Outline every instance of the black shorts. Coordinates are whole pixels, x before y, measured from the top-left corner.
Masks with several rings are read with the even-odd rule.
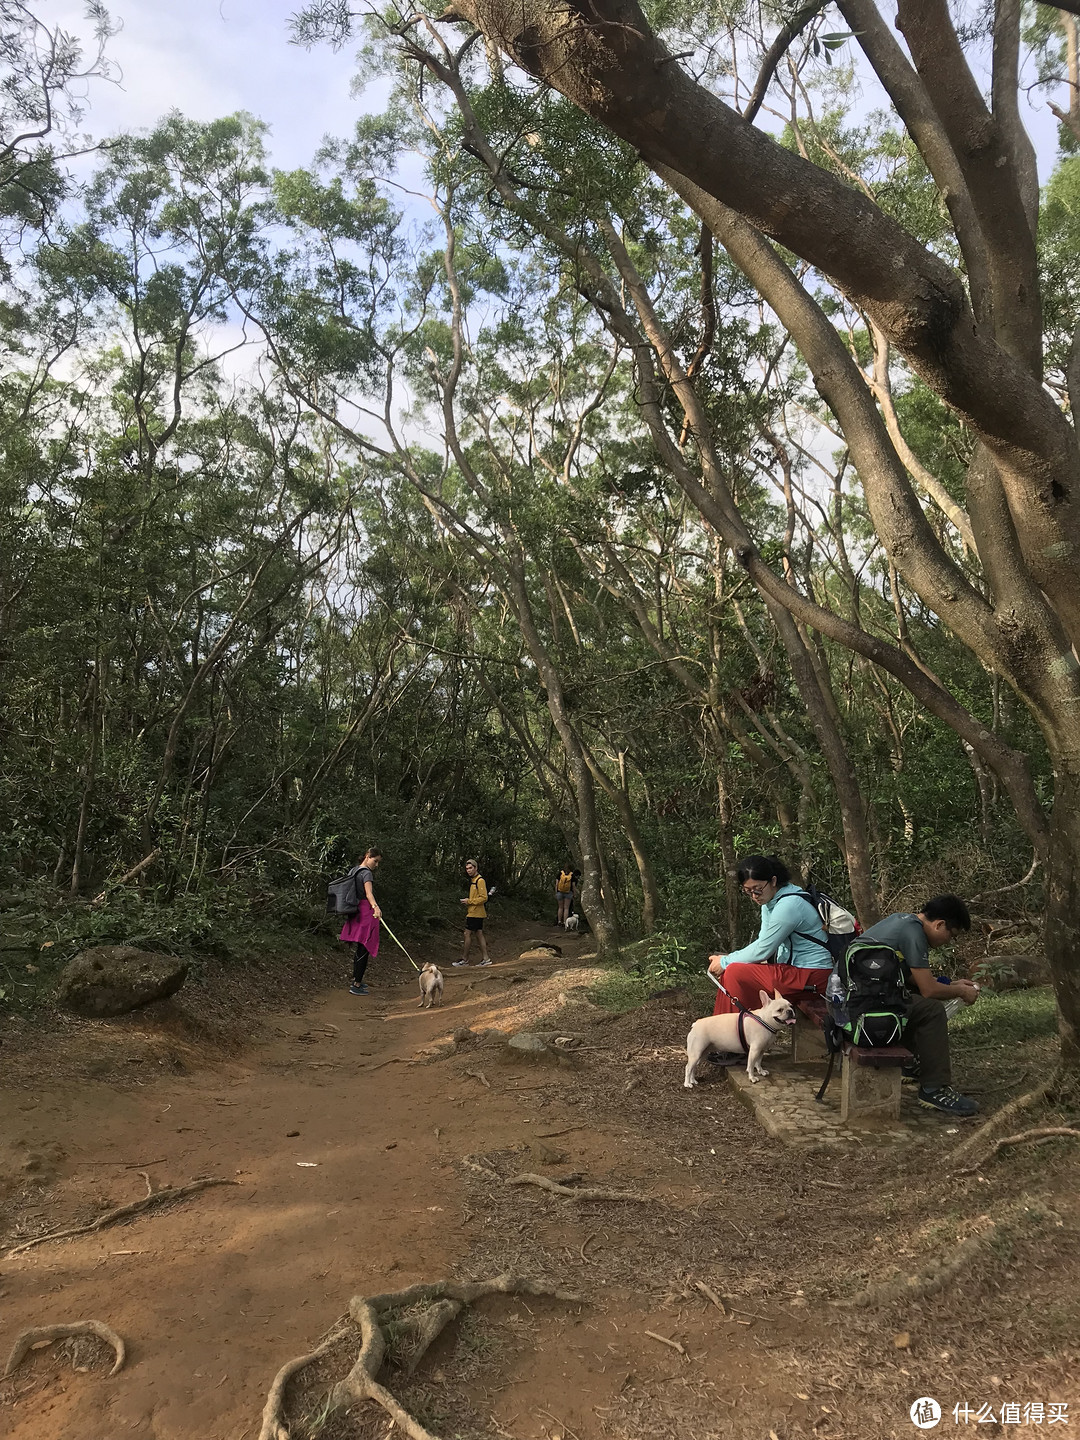
[[[477,917],[467,917],[465,923],[467,930],[475,932],[482,931],[484,923],[483,918]]]

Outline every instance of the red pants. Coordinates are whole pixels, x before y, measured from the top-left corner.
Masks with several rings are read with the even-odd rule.
[[[795,1000],[808,990],[823,996],[831,971],[831,967],[807,969],[779,963],[751,963],[735,962],[725,967],[719,978],[729,994],[751,1011],[761,1007],[760,990],[767,990],[770,998],[776,990],[786,999]],[[738,1008],[724,992],[718,989],[713,1014],[735,1013]]]

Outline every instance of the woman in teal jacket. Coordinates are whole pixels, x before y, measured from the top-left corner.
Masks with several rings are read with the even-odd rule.
[[[731,1013],[741,1008],[759,1009],[761,989],[793,1000],[809,990],[823,995],[833,964],[822,920],[816,908],[792,882],[786,866],[775,857],[751,856],[740,863],[736,874],[743,893],[762,911],[758,936],[751,943],[727,955],[715,954],[709,956],[709,971],[724,986],[717,993],[713,1014]]]

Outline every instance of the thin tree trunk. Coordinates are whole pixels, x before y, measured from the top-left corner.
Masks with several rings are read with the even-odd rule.
[[[717,790],[717,820],[724,877],[725,908],[726,928],[721,942],[726,953],[735,947],[738,917],[737,859],[735,852],[732,828],[732,811],[724,759],[718,753],[716,778]]]
[[[73,897],[79,894],[83,880],[85,845],[94,788],[96,780],[99,748],[99,726],[98,703],[100,684],[101,664],[99,655],[95,662],[95,669],[91,680],[87,705],[89,714],[89,747],[84,775],[84,781],[78,820],[70,885],[70,892]]]
[[[545,690],[548,707],[565,752],[573,781],[578,812],[578,835],[581,857],[581,906],[601,953],[618,947],[618,929],[609,907],[613,897],[604,894],[596,801],[592,775],[570,718],[559,674],[537,628],[530,604],[521,557],[519,553],[504,557],[508,582],[507,591],[525,642]]]
[[[786,649],[794,678],[811,720],[836,793],[843,831],[843,849],[855,910],[864,928],[879,917],[879,900],[874,886],[866,811],[859,781],[848,750],[824,695],[809,653],[789,612],[767,600],[769,610]]]
[[[617,808],[626,838],[637,866],[642,892],[642,926],[644,934],[652,934],[655,930],[660,908],[660,897],[653,866],[644,843],[630,799],[625,789],[611,780],[597,760],[589,747],[582,742],[584,755],[594,777]]]

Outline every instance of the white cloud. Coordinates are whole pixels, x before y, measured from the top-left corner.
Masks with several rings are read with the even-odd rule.
[[[383,97],[374,94],[369,105],[350,97],[349,87],[355,68],[353,50],[334,52],[326,45],[307,51],[289,43],[289,18],[301,0],[132,0],[115,0],[109,11],[123,29],[108,43],[108,54],[120,72],[119,85],[93,81],[83,127],[96,138],[121,131],[149,128],[170,108],[203,122],[244,109],[271,125],[269,147],[273,164],[286,168],[308,163],[324,134],[349,134],[360,110],[376,107]],[[54,0],[39,7],[42,19],[84,35],[89,32],[78,0]]]

